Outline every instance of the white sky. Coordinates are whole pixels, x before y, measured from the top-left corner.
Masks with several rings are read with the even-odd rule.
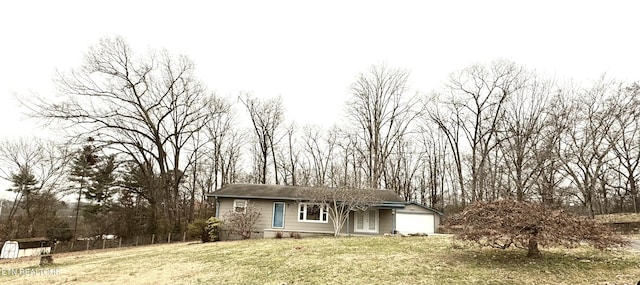
[[[43,132],[24,120],[12,94],[53,94],[52,77],[56,69],[65,70],[79,65],[88,47],[104,36],[122,35],[141,54],[148,48],[165,48],[175,54],[186,54],[195,61],[200,79],[219,94],[236,96],[240,91],[249,91],[260,97],[283,96],[288,118],[301,124],[312,123],[327,125],[340,122],[349,87],[358,73],[366,70],[370,65],[382,62],[411,70],[411,88],[425,93],[438,89],[450,73],[475,63],[505,58],[560,78],[593,79],[604,73],[623,80],[640,80],[640,22],[638,1],[334,1],[57,1],[1,1],[0,9],[0,139],[21,135],[36,135]]]
[[[204,83],[221,95],[236,95],[241,91],[251,91],[257,96],[283,96],[289,120],[305,123],[332,124],[340,121],[349,86],[359,72],[365,71],[371,64],[385,62],[394,67],[403,67],[411,70],[411,87],[424,93],[440,87],[450,73],[473,63],[505,58],[560,78],[593,79],[605,72],[611,77],[639,81],[640,54],[640,19],[637,1],[274,1],[126,1],[3,1],[0,5],[0,114],[0,137],[40,133],[23,121],[12,94],[53,94],[54,87],[51,79],[56,69],[65,70],[79,65],[85,52],[102,37],[117,35],[125,37],[137,52],[145,52],[147,48],[165,48],[174,53],[186,54],[196,62],[198,75]]]

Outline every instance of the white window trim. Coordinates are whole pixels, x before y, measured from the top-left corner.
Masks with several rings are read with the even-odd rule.
[[[362,229],[357,229],[358,215],[357,216],[355,211],[354,214],[354,222],[353,226],[354,230],[354,233],[379,233],[379,209],[369,209],[361,212],[366,213],[368,213],[368,211],[375,211],[375,230],[369,230],[368,227],[364,227],[367,229],[361,230]],[[364,225],[364,220],[363,223]]]
[[[328,206],[327,204],[319,203],[299,203],[298,206],[297,216],[298,222],[313,223],[328,223],[329,219]],[[307,220],[307,207],[313,205],[320,205],[320,220]],[[303,213],[303,219],[300,219],[300,213]],[[326,215],[326,220],[322,220],[322,217],[325,217]]]
[[[285,227],[286,206],[286,203],[284,202],[274,202],[272,210],[272,221],[271,227],[277,229],[284,229]],[[283,204],[283,210],[282,217],[283,215],[282,227],[278,227],[274,226],[275,210],[276,204]]]
[[[244,213],[246,213],[246,210],[248,206],[248,200],[240,199],[235,199],[233,203],[233,212],[237,212],[235,211],[238,206],[237,207],[237,202],[243,202],[245,203],[243,208],[244,208],[243,214]]]

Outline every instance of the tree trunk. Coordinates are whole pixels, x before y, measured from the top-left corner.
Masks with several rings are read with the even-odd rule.
[[[538,247],[537,236],[537,232],[533,233],[535,234],[532,234],[529,240],[527,257],[534,258],[539,257],[542,255],[541,254]]]

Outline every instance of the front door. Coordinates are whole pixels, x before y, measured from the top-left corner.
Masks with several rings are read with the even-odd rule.
[[[355,227],[354,232],[373,233],[378,233],[378,229],[379,211],[378,209],[370,209],[365,211],[358,211],[354,212],[355,223]]]
[[[284,228],[284,221],[285,207],[285,203],[283,202],[275,202],[273,207],[273,211],[272,228]]]

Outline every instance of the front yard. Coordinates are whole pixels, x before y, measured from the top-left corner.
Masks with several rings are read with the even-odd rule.
[[[600,252],[589,248],[544,250],[542,259],[528,259],[522,250],[507,250],[481,249],[454,241],[449,236],[430,236],[426,237],[376,237],[281,239],[252,240],[201,244],[180,244],[158,245],[116,250],[61,254],[54,257],[54,265],[44,268],[56,270],[50,275],[10,274],[12,269],[38,269],[39,259],[33,258],[1,262],[2,272],[0,283],[9,284],[251,284],[497,284],[636,284],[640,278],[640,253],[627,250],[619,250]]]

